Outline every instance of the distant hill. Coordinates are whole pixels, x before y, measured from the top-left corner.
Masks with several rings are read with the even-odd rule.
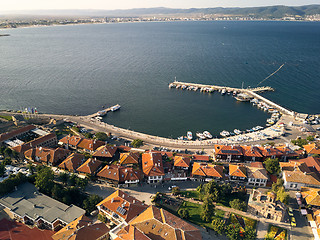
[[[302,16],[309,15],[320,14],[320,5],[292,6],[284,6],[280,5],[278,6],[257,7],[241,8],[201,8],[181,9],[161,8],[163,7],[155,8],[142,8],[123,10],[42,10],[14,12],[2,12],[1,16],[2,15],[14,14],[29,15],[36,15],[59,16],[80,16],[103,17],[137,17],[155,15],[173,15],[177,14],[181,15],[202,14],[217,14],[222,15],[245,16],[252,16],[260,18],[280,18],[289,15],[298,15]]]

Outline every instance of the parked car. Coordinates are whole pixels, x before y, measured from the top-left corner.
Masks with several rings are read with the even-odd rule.
[[[296,222],[294,217],[291,217],[291,225],[292,227],[296,227]]]
[[[290,206],[288,209],[288,213],[290,217],[291,217],[295,216],[293,214],[293,210]]]

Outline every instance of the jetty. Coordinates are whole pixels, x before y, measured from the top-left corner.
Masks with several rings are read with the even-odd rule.
[[[87,116],[87,117],[92,118],[97,117],[101,117],[105,116],[108,112],[112,111],[116,111],[116,110],[120,109],[121,106],[118,104],[115,105],[110,107],[99,111],[93,114]]]
[[[169,86],[178,86],[195,87],[199,89],[204,88],[210,89],[214,91],[220,91],[224,89],[227,91],[231,91],[231,92],[235,91],[239,93],[242,92],[244,93],[248,91],[255,92],[273,91],[275,90],[271,87],[267,86],[252,88],[246,88],[248,89],[229,87],[225,86],[211,85],[199,84],[195,83],[191,83],[175,81],[171,83],[170,82]]]

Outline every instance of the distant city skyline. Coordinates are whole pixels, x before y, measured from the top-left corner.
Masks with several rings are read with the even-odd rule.
[[[38,10],[45,9],[47,10],[52,9],[97,9],[110,10],[121,9],[144,8],[162,7],[173,8],[192,8],[237,7],[248,7],[269,6],[278,5],[297,6],[315,4],[320,4],[320,0],[307,0],[303,1],[299,0],[247,0],[243,1],[235,0],[163,0],[119,0],[115,1],[101,0],[93,0],[89,1],[77,0],[56,0],[52,1],[46,0],[13,0],[9,1],[2,1],[0,12],[9,11]]]

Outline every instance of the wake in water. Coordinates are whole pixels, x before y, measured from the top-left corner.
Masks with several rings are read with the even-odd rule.
[[[278,69],[267,77],[257,84],[257,86],[258,86],[272,76],[278,72],[285,64],[282,64]]]

